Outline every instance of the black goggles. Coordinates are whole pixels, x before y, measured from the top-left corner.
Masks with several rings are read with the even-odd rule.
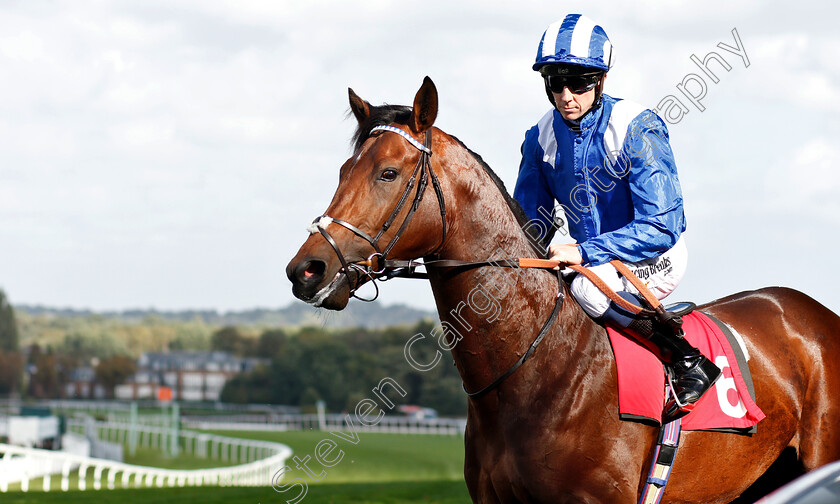
[[[550,91],[554,93],[561,93],[566,86],[573,94],[581,94],[589,91],[595,88],[601,76],[600,72],[595,74],[577,75],[551,75],[545,76],[545,82]]]

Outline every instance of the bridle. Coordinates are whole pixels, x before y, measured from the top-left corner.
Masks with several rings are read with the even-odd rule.
[[[371,129],[371,133],[378,131],[392,132],[401,136],[421,152],[420,156],[402,194],[392,212],[374,237],[347,221],[324,215],[317,217],[308,228],[310,233],[319,232],[334,250],[342,266],[339,272],[345,275],[350,285],[350,295],[364,301],[374,301],[378,296],[378,287],[375,280],[392,278],[399,275],[398,268],[387,260],[388,255],[404,233],[421,202],[430,179],[439,204],[442,226],[441,247],[445,241],[447,230],[445,204],[443,193],[438,179],[431,165],[431,128],[425,131],[425,142],[421,143],[405,131],[397,127],[386,125],[380,125]],[[340,225],[366,241],[373,247],[374,251],[366,260],[350,263],[326,228],[332,223]],[[381,250],[379,243],[383,236],[391,227],[407,203],[409,195],[416,184],[415,195],[406,215],[397,231],[385,247]],[[369,278],[375,289],[373,298],[359,297],[356,292],[362,283],[359,279]],[[357,274],[351,277],[351,271]]]
[[[431,166],[431,130],[426,130],[424,144],[418,141],[402,129],[393,126],[382,125],[371,128],[371,132],[386,131],[398,134],[420,151],[421,155],[405,188],[393,211],[374,237],[349,222],[325,215],[317,217],[307,229],[313,234],[318,231],[334,250],[342,266],[339,272],[345,275],[350,285],[350,295],[364,301],[374,301],[378,296],[379,291],[375,281],[398,277],[425,277],[413,271],[416,266],[432,266],[446,268],[468,268],[488,266],[516,268],[523,267],[520,260],[506,259],[479,261],[439,260],[420,262],[413,260],[388,260],[388,255],[399,240],[410,222],[421,201],[430,179],[437,197],[442,225],[441,247],[445,243],[447,229],[445,215],[445,201],[438,179]],[[557,275],[559,286],[552,311],[535,338],[524,354],[505,372],[488,385],[475,392],[465,391],[470,398],[478,399],[497,387],[529,359],[546,335],[556,319],[564,300],[563,282],[558,270]],[[333,223],[342,226],[369,243],[375,251],[366,260],[349,263],[337,244],[326,228]],[[404,207],[415,184],[416,190],[413,201],[399,228],[384,249],[380,249],[379,241],[392,225]],[[364,298],[355,294],[361,283],[357,280],[368,277],[376,290],[373,298]],[[351,278],[350,271],[357,272],[356,278]]]

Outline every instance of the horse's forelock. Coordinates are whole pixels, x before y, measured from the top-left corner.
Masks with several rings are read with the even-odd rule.
[[[358,153],[363,143],[368,139],[373,128],[377,126],[398,123],[407,124],[412,112],[412,108],[407,106],[393,105],[386,104],[381,106],[370,106],[370,116],[364,121],[359,123],[352,139],[354,154]]]

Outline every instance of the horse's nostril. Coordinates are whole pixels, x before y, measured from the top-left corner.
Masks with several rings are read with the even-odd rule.
[[[326,269],[326,262],[316,259],[310,259],[302,262],[296,267],[293,281],[295,281],[306,284],[317,284],[322,279]]]
[[[320,261],[310,261],[303,273],[304,275],[304,280],[308,280],[313,277],[319,277],[323,276],[326,266],[324,262]]]

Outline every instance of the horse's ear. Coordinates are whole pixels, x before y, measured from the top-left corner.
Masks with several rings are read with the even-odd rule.
[[[433,125],[437,115],[438,109],[438,96],[436,88],[430,77],[426,76],[422,84],[415,97],[411,119],[409,125],[415,133],[421,133],[427,130]]]
[[[351,110],[357,120],[360,124],[366,121],[370,116],[370,104],[361,98],[350,88],[348,88],[349,100]]]

